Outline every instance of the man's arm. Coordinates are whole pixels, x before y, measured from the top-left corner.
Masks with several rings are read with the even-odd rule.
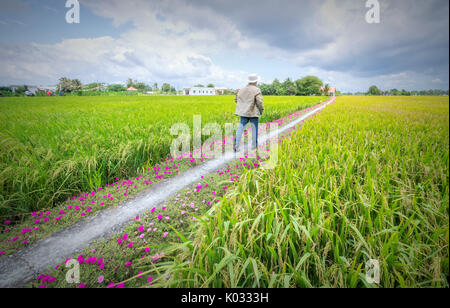
[[[262,93],[259,90],[259,92],[256,96],[255,98],[257,106],[259,110],[261,115],[262,115],[264,110],[263,99]]]

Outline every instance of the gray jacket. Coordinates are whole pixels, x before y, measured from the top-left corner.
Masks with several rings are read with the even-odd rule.
[[[237,105],[235,113],[237,116],[253,118],[258,118],[262,116],[264,109],[263,101],[263,97],[261,91],[258,87],[249,84],[238,92],[235,98]]]

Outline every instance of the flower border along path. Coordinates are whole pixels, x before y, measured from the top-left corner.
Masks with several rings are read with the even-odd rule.
[[[115,208],[106,209],[100,212],[96,216],[82,220],[64,229],[54,233],[50,237],[38,241],[7,256],[0,258],[0,287],[19,287],[32,280],[37,275],[48,268],[57,264],[72,256],[93,242],[105,238],[109,238],[114,234],[121,232],[126,225],[136,216],[156,206],[160,206],[167,200],[181,190],[194,184],[202,177],[224,167],[230,162],[240,157],[230,150],[217,158],[209,160],[178,175],[155,185],[135,198],[124,203]],[[306,113],[297,119],[281,127],[277,130],[260,137],[261,144],[296,127],[300,123],[304,121],[335,101],[332,97],[331,99]]]

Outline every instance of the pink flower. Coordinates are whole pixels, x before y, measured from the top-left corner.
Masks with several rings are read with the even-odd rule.
[[[159,215],[158,218],[160,220],[164,217],[161,215]]]
[[[79,285],[78,288],[84,288],[87,286],[83,283]]]
[[[121,237],[125,240],[129,237],[127,236],[129,235],[125,234]]]
[[[122,239],[118,239],[117,242],[120,246],[122,243]]]
[[[167,237],[168,233],[169,232],[165,232],[163,236],[163,238]]]
[[[145,248],[144,250],[145,252],[149,252],[150,250],[150,248]]]
[[[144,228],[143,226],[140,226],[138,229],[139,232],[143,232]]]
[[[128,262],[124,265],[127,267],[131,266],[132,264],[132,262]]]
[[[118,288],[125,288],[125,287],[124,283],[120,283],[115,287]]]
[[[133,242],[130,242],[128,245],[129,248],[132,248],[134,244]]]
[[[104,280],[104,275],[103,277],[102,275],[98,277],[98,283],[102,283]]]
[[[42,288],[40,289],[46,288],[46,285],[41,285],[37,288]]]
[[[114,288],[115,286],[115,284],[113,283],[109,283],[107,287],[108,288]]]
[[[147,283],[151,284],[153,279],[152,275],[151,277],[150,275],[147,279]]]
[[[104,267],[104,263],[103,263],[98,267],[102,270]]]
[[[79,215],[84,216],[87,214],[83,212]]]

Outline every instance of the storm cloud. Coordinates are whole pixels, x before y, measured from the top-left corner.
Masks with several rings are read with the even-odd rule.
[[[290,0],[191,0],[81,0],[82,8],[89,10],[98,17],[111,20],[111,28],[130,23],[131,28],[116,37],[96,37],[94,29],[90,38],[63,39],[57,44],[20,44],[15,46],[4,42],[0,47],[1,65],[8,68],[0,76],[0,81],[11,79],[17,80],[27,75],[37,79],[46,76],[49,81],[56,74],[53,68],[64,61],[64,54],[70,54],[75,60],[66,69],[84,80],[96,78],[106,81],[125,79],[130,76],[147,80],[165,79],[180,84],[211,81],[226,86],[236,86],[248,72],[239,65],[239,58],[243,63],[258,62],[250,68],[256,72],[260,66],[271,70],[262,77],[266,79],[296,77],[301,74],[314,73],[344,89],[361,89],[372,83],[378,83],[385,87],[429,87],[448,89],[449,45],[449,2],[445,0],[381,0],[381,22],[377,24],[368,24],[365,19],[368,9],[364,0],[316,0],[312,1]],[[32,57],[40,59],[40,74],[31,72],[29,47],[32,51]],[[277,67],[279,62],[287,63],[285,68]],[[297,76],[284,76],[282,72],[287,72]]]

